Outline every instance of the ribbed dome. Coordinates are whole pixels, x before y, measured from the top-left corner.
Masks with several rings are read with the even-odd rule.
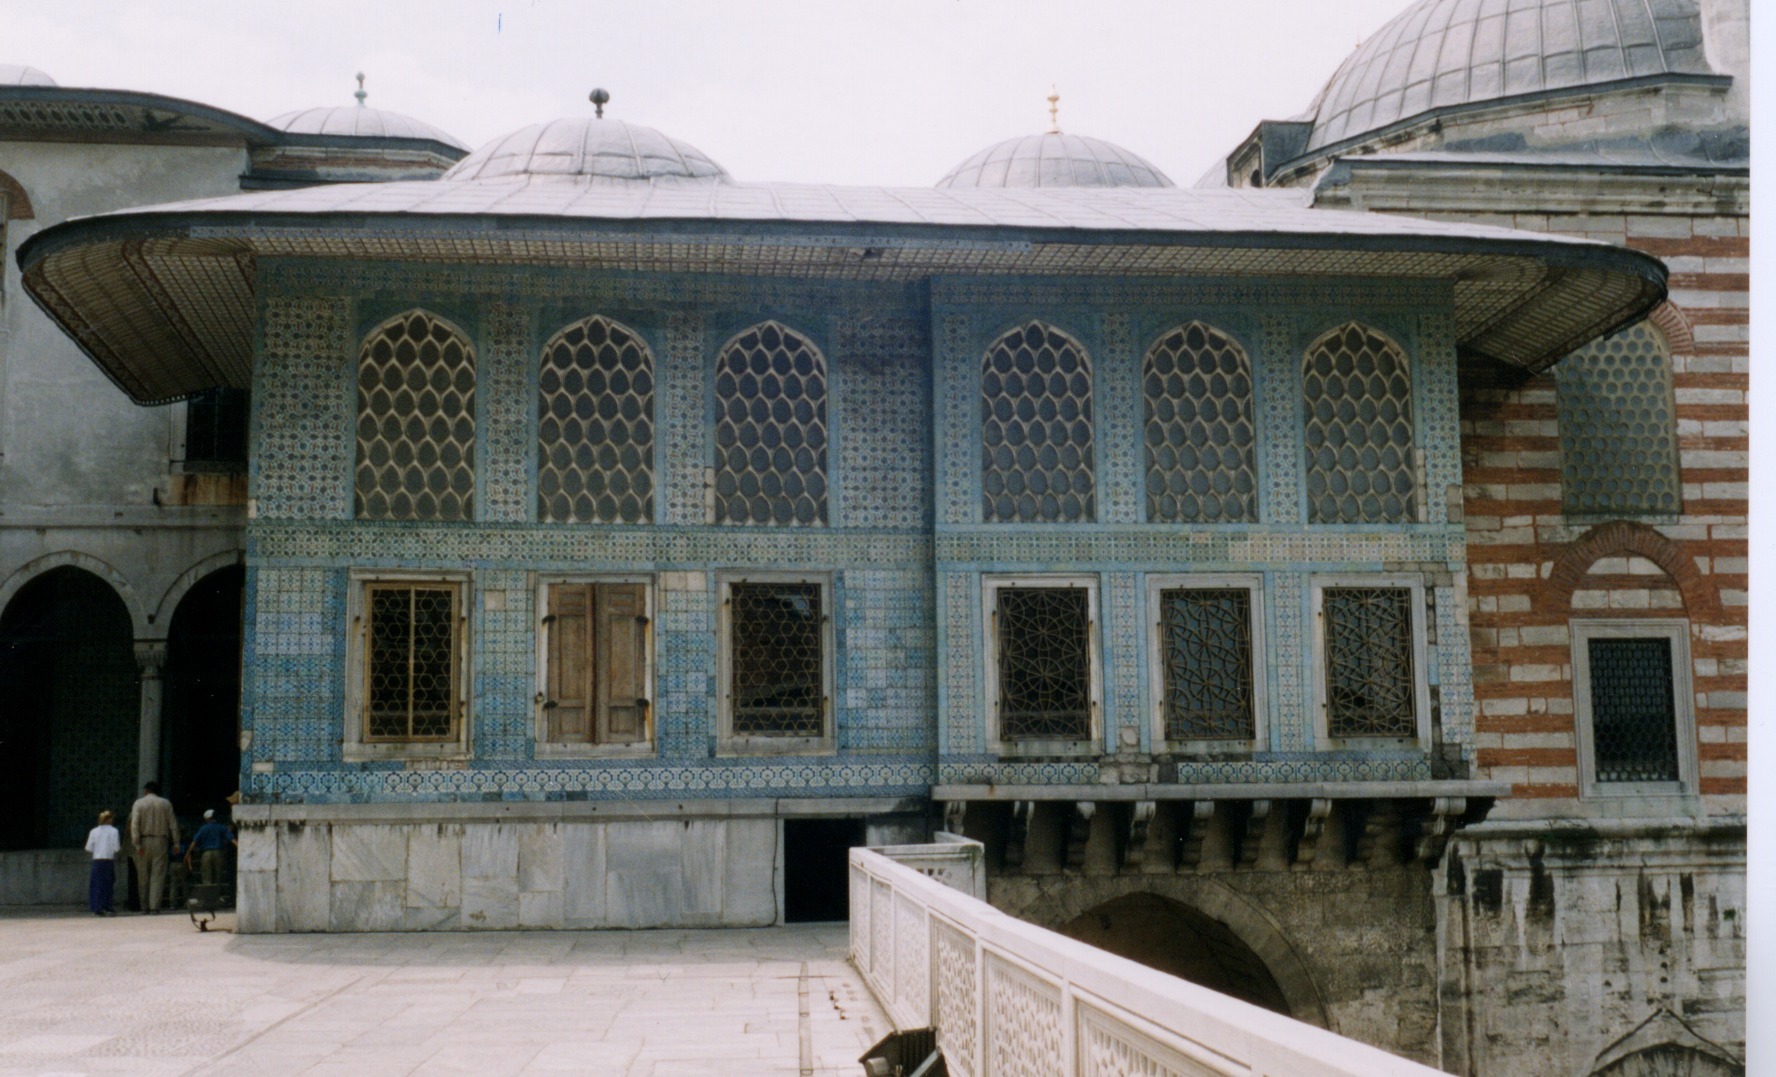
[[[286,113],[268,121],[270,126],[289,133],[431,140],[467,151],[469,147],[454,137],[427,123],[399,113],[367,107],[348,106],[310,108]]]
[[[1112,143],[1090,137],[1050,132],[1007,140],[984,149],[960,163],[935,184],[938,188],[965,187],[998,188],[1112,187],[1173,187],[1172,181],[1148,161]]]
[[[463,181],[524,175],[576,177],[594,183],[646,183],[662,179],[726,180],[726,170],[691,145],[671,138],[654,129],[613,119],[569,118],[526,127],[480,147],[445,173],[441,179]]]
[[[44,86],[53,87],[59,85],[50,75],[34,67],[19,65],[0,64],[0,86]]]
[[[1581,87],[1623,79],[1671,73],[1708,74],[1697,0],[1420,0],[1363,43],[1340,68],[1320,94],[1310,150],[1370,132],[1431,109],[1465,105],[1534,92]]]

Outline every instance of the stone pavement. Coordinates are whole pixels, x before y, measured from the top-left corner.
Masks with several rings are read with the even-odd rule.
[[[19,1075],[313,1075],[456,1074],[473,1075],[612,1074],[664,1077],[861,1073],[857,1057],[889,1029],[886,1018],[846,958],[843,924],[766,929],[247,936],[197,933],[183,915],[92,917],[82,911],[0,909],[0,1077]]]

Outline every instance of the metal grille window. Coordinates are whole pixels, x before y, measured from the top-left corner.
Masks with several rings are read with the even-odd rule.
[[[1159,632],[1164,674],[1163,714],[1165,739],[1172,741],[1211,740],[1252,740],[1255,735],[1251,592],[1244,588],[1188,588],[1161,591]]]
[[[472,348],[460,333],[433,315],[415,310],[390,321],[367,337],[360,352],[354,514],[358,519],[451,521],[473,518],[476,371]]]
[[[1671,367],[1664,338],[1652,324],[1642,322],[1571,354],[1555,366],[1564,509],[1569,514],[1619,516],[1676,514],[1682,510]]]
[[[365,590],[364,735],[365,742],[443,742],[457,738],[460,706],[458,688],[460,632],[459,587],[450,583],[368,583]]]
[[[827,519],[827,373],[824,359],[804,337],[772,321],[740,333],[720,354],[715,383],[718,416],[716,433],[715,520],[719,523],[787,526],[824,524]]]
[[[1084,740],[1092,736],[1092,695],[1090,649],[1091,624],[1088,589],[1077,587],[1001,587],[996,593],[993,630],[996,635],[1000,739]]]
[[[825,735],[825,618],[821,585],[816,582],[735,582],[729,586],[730,662],[730,731],[733,736],[816,738]]]
[[[1306,479],[1311,523],[1410,523],[1416,515],[1410,371],[1406,354],[1385,337],[1359,324],[1349,323],[1321,337],[1307,350],[1302,383],[1306,409]]]
[[[239,389],[215,388],[197,393],[186,402],[185,462],[188,468],[194,465],[222,465],[231,469],[244,465],[247,457],[248,419],[248,391]]]
[[[1252,379],[1248,357],[1230,337],[1197,321],[1171,331],[1147,352],[1144,372],[1146,499],[1148,520],[1155,522],[1244,522],[1257,520],[1255,444]]]
[[[538,429],[538,519],[544,522],[603,523],[645,523],[653,518],[654,369],[652,355],[639,337],[605,317],[592,317],[562,330],[544,347],[539,374]]]
[[[1034,321],[1003,336],[988,349],[982,369],[983,418],[982,441],[983,519],[988,522],[1087,522],[1095,518],[1094,451],[1091,365],[1083,346],[1051,327]]]
[[[1330,737],[1414,737],[1418,733],[1418,719],[1411,588],[1397,587],[1327,587],[1322,596],[1327,725]]]
[[[1589,663],[1591,726],[1596,782],[1674,782],[1680,779],[1671,639],[1659,638],[1593,638],[1586,641]]]

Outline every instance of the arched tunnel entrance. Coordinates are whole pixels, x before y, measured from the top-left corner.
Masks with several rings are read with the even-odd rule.
[[[168,795],[182,818],[195,819],[207,808],[221,808],[226,798],[238,789],[240,776],[239,713],[244,569],[234,565],[204,576],[182,597],[169,624],[162,704],[161,770]]]
[[[1185,904],[1150,893],[1134,893],[1108,901],[1059,926],[1056,930],[1067,936],[1216,991],[1288,1016],[1304,1016],[1293,1013],[1275,977],[1262,959],[1225,924]]]
[[[122,601],[106,581],[83,569],[62,566],[40,575],[21,588],[0,614],[0,849],[79,848],[102,808],[126,813],[136,793],[139,734],[139,682],[130,617]]]

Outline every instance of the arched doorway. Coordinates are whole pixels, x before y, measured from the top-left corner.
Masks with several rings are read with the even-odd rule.
[[[136,791],[139,730],[139,683],[130,617],[123,602],[105,581],[83,569],[61,566],[35,578],[19,590],[0,615],[0,849],[79,847],[100,809],[127,812]]]
[[[1057,928],[1059,933],[1216,991],[1289,1016],[1295,1016],[1273,974],[1258,955],[1225,924],[1185,904],[1149,893],[1134,893],[1105,902]]]
[[[200,817],[204,809],[219,807],[240,786],[239,717],[243,568],[231,565],[203,577],[181,598],[169,625],[163,687],[160,772],[165,776],[166,791],[182,818]]]

